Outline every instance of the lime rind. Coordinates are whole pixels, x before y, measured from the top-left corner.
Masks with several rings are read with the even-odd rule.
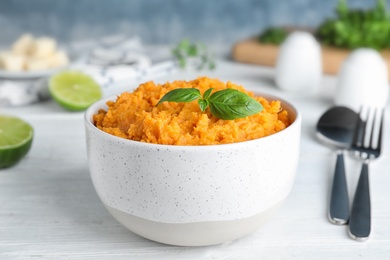
[[[30,149],[32,144],[34,131],[31,125],[24,121],[16,117],[6,116],[0,116],[0,169],[9,167],[14,165],[20,161],[28,152]]]
[[[10,167],[18,163],[29,151],[32,145],[32,143],[33,139],[31,138],[24,143],[20,146],[18,147],[14,147],[4,150],[0,149],[0,169]]]

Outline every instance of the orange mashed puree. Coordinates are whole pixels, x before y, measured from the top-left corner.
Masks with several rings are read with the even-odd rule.
[[[280,101],[268,101],[262,97],[254,97],[253,93],[246,91],[243,87],[230,82],[225,83],[218,80],[205,77],[201,77],[191,81],[175,81],[171,83],[159,84],[148,82],[141,84],[133,93],[125,92],[118,96],[115,102],[111,101],[107,102],[108,110],[101,110],[93,116],[94,124],[100,129],[110,134],[132,140],[150,143],[173,145],[208,145],[232,143],[255,139],[273,134],[286,128],[290,123],[287,111],[282,109]],[[168,92],[177,88],[196,88],[200,90],[201,94],[209,88],[213,88],[213,92],[227,88],[232,88],[248,94],[260,102],[264,108],[260,113],[244,118],[232,120],[223,120],[213,116],[207,107],[206,112],[201,111],[196,100],[186,103],[164,102],[156,106],[157,102]]]

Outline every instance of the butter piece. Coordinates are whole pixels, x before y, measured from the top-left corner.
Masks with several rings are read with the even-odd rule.
[[[24,34],[13,44],[11,48],[13,53],[15,54],[22,55],[29,55],[31,51],[34,41],[33,37],[29,34]]]
[[[23,56],[9,52],[3,52],[1,53],[0,54],[0,67],[6,70],[11,71],[23,71],[25,68],[25,60],[24,56]]]
[[[51,38],[47,37],[40,37],[35,40],[32,47],[31,54],[33,57],[42,58],[47,57],[54,53],[56,49],[56,45],[57,45],[55,40]]]
[[[69,60],[67,54],[63,51],[57,51],[54,53],[49,57],[48,58],[48,65],[52,68],[56,68],[68,65],[69,64]]]

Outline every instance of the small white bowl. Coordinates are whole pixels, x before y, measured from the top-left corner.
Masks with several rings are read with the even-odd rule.
[[[293,105],[279,98],[263,95],[261,96],[281,100],[283,108],[287,110],[294,121],[289,127],[275,134],[260,139],[230,144],[202,146],[179,146],[151,144],[124,139],[106,133],[93,126],[92,116],[100,109],[107,109],[106,101],[115,100],[116,96],[96,102],[85,112],[85,120],[89,166],[93,184],[101,200],[111,214],[128,229],[141,236],[161,243],[184,246],[200,246],[217,244],[233,240],[252,232],[268,220],[289,194],[295,178],[299,154],[301,121],[301,115]]]

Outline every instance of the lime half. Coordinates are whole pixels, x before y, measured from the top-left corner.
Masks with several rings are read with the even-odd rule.
[[[81,72],[77,71],[63,71],[53,76],[50,80],[49,85],[49,89],[51,94],[55,101],[63,107],[68,110],[75,111],[79,111],[84,110],[97,100],[101,99],[102,95],[101,89],[99,85],[89,76]]]
[[[0,169],[12,166],[21,160],[28,152],[31,146],[33,138],[33,129],[31,125],[24,121],[16,117],[6,116],[0,115]]]

